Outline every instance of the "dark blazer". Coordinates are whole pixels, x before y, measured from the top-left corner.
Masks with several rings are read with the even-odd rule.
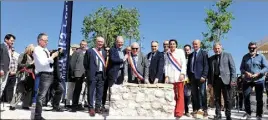
[[[117,78],[118,72],[120,69],[120,65],[124,63],[123,60],[124,59],[120,59],[118,51],[116,47],[114,47],[110,49],[109,52],[109,58],[108,71],[107,75],[109,79],[108,83],[110,87],[112,86]],[[124,68],[124,65],[123,66]]]
[[[0,65],[0,70],[3,70],[6,74],[9,70],[9,68],[10,60],[9,53],[7,47],[3,42],[0,46],[0,62],[1,60]]]
[[[149,78],[150,82],[154,82],[155,78],[157,78],[160,80],[157,82],[162,83],[163,81],[162,79],[163,77],[164,60],[164,56],[162,52],[157,51],[152,59],[151,58],[149,69]],[[151,51],[148,55],[147,53],[147,59],[149,60],[150,57],[152,53]]]
[[[220,65],[219,69],[220,71],[220,75],[224,84],[227,85],[229,85],[231,80],[232,81],[235,82],[236,80],[236,70],[234,62],[232,57],[231,54],[224,52],[221,53],[220,61]],[[214,78],[214,73],[215,63],[217,60],[216,55],[214,55],[209,58],[209,71],[208,84],[212,84],[213,86]]]
[[[208,56],[207,52],[204,51],[200,49],[196,56],[196,61],[195,65],[194,78],[197,79],[201,79],[202,76],[204,78],[207,79],[209,66],[208,63]],[[190,77],[193,75],[192,71],[191,67],[192,69],[192,61],[194,53],[193,51],[189,56],[187,66],[187,73],[188,77],[192,78]]]
[[[89,81],[94,80],[95,80],[95,75],[97,71],[98,68],[96,67],[98,67],[96,61],[96,57],[97,55],[92,48],[91,48],[87,50],[84,57],[84,62],[83,60],[84,67],[86,71],[87,76],[86,74],[86,76]],[[102,49],[101,52],[102,50],[102,54],[105,60],[106,60],[107,55],[106,51]],[[106,79],[106,71],[104,65],[103,68],[103,79]]]
[[[76,50],[72,55],[72,57],[70,63],[71,70],[75,78],[76,77],[82,77],[83,74],[84,76],[85,71],[84,64],[83,66],[84,55],[83,51],[80,49]]]

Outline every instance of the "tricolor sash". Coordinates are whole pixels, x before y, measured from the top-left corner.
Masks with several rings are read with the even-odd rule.
[[[138,79],[143,80],[144,80],[143,75],[142,77],[142,73],[141,75],[140,73],[135,65],[136,64],[132,56],[130,55],[129,54],[128,61],[129,63],[133,72],[137,77]]]
[[[96,54],[97,56],[101,61],[104,67],[106,68],[106,65],[105,60],[101,53],[97,50],[95,49],[97,48],[93,48],[93,50]]]
[[[176,69],[181,72],[182,65],[181,67],[181,65],[174,57],[169,51],[167,54],[169,60]]]

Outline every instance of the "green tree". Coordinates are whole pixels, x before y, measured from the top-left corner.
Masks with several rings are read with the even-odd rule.
[[[126,39],[129,39],[131,43],[131,39],[136,40],[136,41],[140,40],[139,26],[140,26],[139,18],[140,16],[138,11],[136,8],[130,9],[125,8],[121,5],[120,5],[116,8],[109,9],[105,7],[100,8],[92,14],[88,14],[90,15],[85,17],[83,21],[82,33],[85,39],[89,41],[89,46],[92,47],[95,43],[95,38],[98,36],[103,36],[105,40],[105,44],[110,47],[113,46],[116,36],[122,36]]]
[[[204,38],[202,41],[202,48],[206,50],[211,50],[212,48],[212,43],[215,42],[219,42],[223,39],[226,39],[226,35],[232,27],[231,24],[231,20],[235,19],[232,13],[227,11],[228,7],[232,4],[232,0],[219,0],[214,6],[213,4],[214,8],[216,4],[216,8],[214,9],[207,9],[206,12],[207,16],[204,21],[207,25],[208,29],[208,32],[202,33],[202,34]]]

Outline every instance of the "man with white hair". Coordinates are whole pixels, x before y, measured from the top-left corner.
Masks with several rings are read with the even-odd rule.
[[[137,42],[133,42],[131,46],[131,53],[127,53],[129,54],[128,60],[125,64],[124,71],[124,82],[136,83],[140,84],[141,83],[150,84],[149,81],[149,66],[147,58],[140,52],[140,47],[138,43]]]
[[[106,56],[107,58],[106,52],[103,48],[103,46],[105,42],[103,37],[97,37],[96,40],[96,46],[87,50],[84,57],[84,67],[86,71],[88,84],[88,100],[89,106],[88,104],[89,110],[89,112],[90,116],[94,117],[95,115],[95,113],[102,113],[101,108],[101,102],[103,94],[104,82],[106,78]],[[93,104],[94,102],[94,92],[96,89],[96,97],[95,108]]]

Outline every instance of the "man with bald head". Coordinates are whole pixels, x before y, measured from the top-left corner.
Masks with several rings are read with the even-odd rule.
[[[140,51],[140,47],[138,43],[137,42],[133,42],[131,46],[131,52],[127,54],[129,54],[128,60],[125,64],[124,73],[124,82],[136,83],[138,84],[142,83],[149,84],[149,76],[148,61],[146,57]]]
[[[208,65],[208,56],[207,52],[201,49],[200,50],[201,45],[201,41],[199,40],[194,40],[192,44],[193,46],[194,51],[189,55],[187,66],[187,74],[189,79],[190,79],[192,95],[193,103],[193,116],[196,117],[196,114],[203,114],[204,118],[208,116],[207,110],[207,106],[206,87],[206,82],[209,68]]]
[[[158,49],[159,45],[158,47],[158,42],[156,41],[152,41],[151,44],[151,50],[152,50],[147,56],[148,61],[149,59],[149,82],[152,84],[160,83],[164,83],[163,75],[164,61],[164,57],[163,53],[159,52]]]
[[[122,36],[118,36],[116,39],[115,46],[110,49],[109,52],[109,62],[107,68],[107,80],[105,81],[103,97],[102,100],[103,110],[105,110],[104,106],[106,101],[107,93],[108,88],[112,86],[114,84],[118,84],[118,85],[123,83],[124,67],[124,63],[127,59],[128,55],[124,55],[123,50],[124,40]]]
[[[89,108],[89,112],[90,116],[94,117],[95,115],[95,113],[102,113],[101,108],[101,103],[103,92],[104,85],[104,81],[106,78],[106,52],[103,48],[103,46],[105,42],[103,37],[97,37],[96,40],[95,47],[87,50],[84,57],[84,67],[86,71],[87,75],[88,87],[88,101],[89,105],[88,106]],[[96,99],[95,106],[93,105],[94,101],[94,92],[96,89]]]

